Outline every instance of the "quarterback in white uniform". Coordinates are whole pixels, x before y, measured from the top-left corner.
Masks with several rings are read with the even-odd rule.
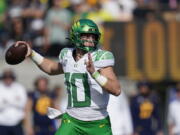
[[[91,74],[87,72],[85,61],[89,60],[88,59],[88,54],[85,54],[78,62],[74,61],[73,54],[73,48],[66,48],[61,51],[59,58],[60,60],[61,65],[62,64],[65,75],[65,80],[67,87],[69,98],[67,113],[76,118],[82,120],[86,121],[93,120],[97,120],[105,118],[108,115],[106,109],[108,103],[109,97],[109,95],[107,91],[103,90],[103,89],[96,81],[91,75]],[[102,49],[97,49],[97,50],[91,53],[92,60],[94,63],[95,70],[98,70],[104,67],[111,66],[115,65],[114,64],[114,58],[111,52],[100,50]]]
[[[74,48],[64,48],[60,53],[59,58],[59,62],[56,62],[49,59],[43,57],[29,47],[29,44],[23,41],[19,41],[15,44],[19,46],[21,42],[28,46],[28,50],[27,57],[30,57],[38,66],[41,70],[50,75],[56,75],[64,73],[65,75],[65,82],[67,87],[68,97],[68,106],[66,112],[62,117],[62,123],[60,127],[56,133],[56,135],[112,135],[111,127],[110,122],[107,111],[107,106],[109,98],[109,93],[118,96],[120,93],[120,85],[115,74],[113,70],[114,60],[113,54],[111,52],[98,49],[98,45],[101,35],[99,31],[98,27],[92,20],[86,19],[80,19],[72,25],[70,32],[70,41],[74,46]]]

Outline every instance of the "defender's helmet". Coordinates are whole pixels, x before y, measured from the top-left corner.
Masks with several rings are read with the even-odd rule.
[[[71,43],[75,45],[75,47],[76,47],[83,50],[87,51],[87,52],[95,50],[97,47],[98,42],[99,44],[100,36],[101,35],[98,28],[98,27],[92,20],[88,19],[80,19],[80,20],[74,23],[71,28],[70,33],[70,39]],[[81,34],[85,34],[83,33],[87,33],[94,34],[96,36],[96,40],[94,41],[94,45],[96,45],[92,47],[90,46],[88,47],[84,46],[84,42],[86,42],[85,40],[81,40]]]

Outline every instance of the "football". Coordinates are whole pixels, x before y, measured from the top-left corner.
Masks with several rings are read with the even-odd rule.
[[[21,63],[25,58],[25,57],[27,53],[27,46],[24,44],[22,43],[17,46],[14,45],[16,44],[14,44],[8,48],[8,49],[5,54],[5,59],[8,64],[13,65]]]

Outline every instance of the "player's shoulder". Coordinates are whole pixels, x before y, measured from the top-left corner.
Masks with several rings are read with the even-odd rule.
[[[98,68],[102,68],[110,66],[114,66],[115,61],[114,58],[113,54],[109,51],[104,50],[100,49],[97,49],[97,50],[93,52],[92,57],[93,63],[94,61],[94,66]]]
[[[23,85],[18,82],[13,82],[13,87],[22,88],[20,89],[25,89],[25,87]]]
[[[73,48],[64,48],[60,51],[59,58],[60,59],[64,59],[68,54],[72,52]]]
[[[93,57],[94,61],[108,60],[113,60],[114,58],[114,54],[113,56],[112,52],[106,50],[98,49],[94,52]]]
[[[22,93],[26,93],[26,89],[21,83],[17,82],[13,82],[12,87],[17,90],[17,91]]]

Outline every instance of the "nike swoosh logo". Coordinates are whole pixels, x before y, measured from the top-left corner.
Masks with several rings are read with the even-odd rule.
[[[105,126],[105,125],[106,124],[102,124],[98,126],[101,128]]]

